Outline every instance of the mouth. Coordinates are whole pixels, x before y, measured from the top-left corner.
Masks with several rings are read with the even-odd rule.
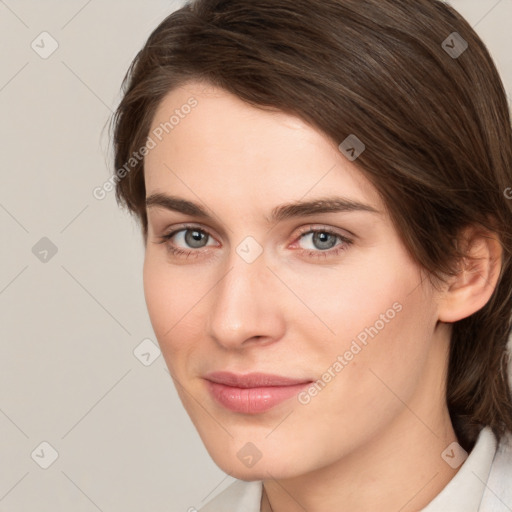
[[[295,396],[304,388],[311,384],[313,380],[298,379],[263,373],[252,373],[243,375],[226,372],[213,372],[204,377],[208,390],[213,398],[221,405],[230,411],[248,414],[257,414],[262,413]]]

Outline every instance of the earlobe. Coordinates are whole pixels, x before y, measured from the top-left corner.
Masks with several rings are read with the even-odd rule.
[[[440,322],[455,322],[471,315],[484,307],[494,292],[501,271],[502,247],[497,235],[492,232],[474,227],[470,227],[465,230],[461,238],[462,245],[465,249],[466,257],[461,260],[458,274],[448,279],[444,288],[438,309]]]

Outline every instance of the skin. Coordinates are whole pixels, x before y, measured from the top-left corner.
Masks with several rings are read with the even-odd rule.
[[[153,206],[148,208],[148,231],[144,267],[144,291],[152,325],[183,404],[213,460],[224,471],[239,479],[265,481],[261,511],[275,511],[416,511],[427,505],[457,473],[440,456],[456,438],[445,403],[445,381],[451,322],[465,317],[483,306],[491,294],[499,270],[487,263],[500,254],[490,238],[473,245],[482,262],[442,287],[434,288],[405,248],[377,192],[357,167],[357,160],[351,163],[325,135],[294,116],[257,109],[226,92],[195,81],[170,92],[160,105],[152,123],[152,131],[193,96],[199,103],[145,158],[146,196],[158,193],[178,196],[208,208],[213,221]],[[231,412],[211,398],[203,378],[207,372],[223,370],[239,373],[262,372],[317,381],[365,328],[371,326],[397,302],[402,308],[307,405],[293,398],[264,413],[253,415]],[[269,224],[265,218],[279,204],[336,195],[372,206],[379,213],[360,211],[315,214]],[[353,241],[346,245],[334,235],[327,240],[344,251],[326,256],[327,250],[314,241],[310,229],[329,228]],[[237,254],[237,247],[250,235],[264,252],[250,264]],[[161,236],[182,228],[185,222],[207,234],[202,246],[181,232],[163,244]],[[250,441],[263,455],[251,468],[243,464],[236,453]],[[188,256],[172,255],[170,245],[193,252]]]

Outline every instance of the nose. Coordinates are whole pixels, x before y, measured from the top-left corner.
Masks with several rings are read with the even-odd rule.
[[[233,250],[233,256],[230,260],[229,265],[213,289],[210,300],[210,311],[208,317],[208,334],[218,344],[227,349],[241,349],[256,343],[271,343],[282,337],[285,328],[283,296],[279,286],[283,286],[267,265],[264,253],[251,263],[246,262]]]

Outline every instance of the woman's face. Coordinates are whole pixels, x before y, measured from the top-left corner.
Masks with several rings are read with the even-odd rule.
[[[293,477],[337,462],[398,425],[426,430],[417,417],[437,408],[443,395],[437,384],[443,369],[433,363],[445,353],[436,345],[437,299],[434,291],[404,247],[375,189],[350,160],[324,135],[293,116],[256,109],[224,91],[195,83],[173,90],[160,105],[151,128],[152,147],[144,162],[149,224],[144,267],[144,289],[151,322],[180,397],[213,460],[227,473],[244,480]],[[212,383],[212,372],[228,372],[240,376],[259,372],[291,379],[299,385],[285,386],[278,380]],[[328,199],[332,208],[318,208]],[[165,195],[184,201],[180,205]],[[185,201],[196,205],[185,208]]]

